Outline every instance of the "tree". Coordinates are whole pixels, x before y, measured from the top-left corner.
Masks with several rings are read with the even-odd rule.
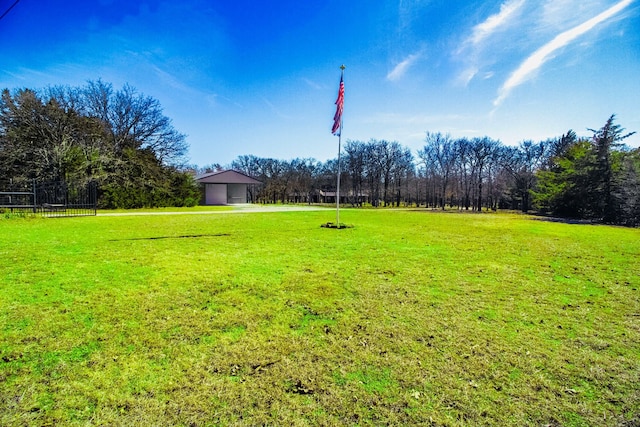
[[[564,148],[561,155],[553,158],[548,162],[552,167],[540,168],[536,173],[536,186],[532,193],[539,208],[544,211],[550,211],[555,215],[574,218],[585,218],[591,216],[592,195],[589,190],[590,186],[589,165],[593,163],[591,144],[586,140],[577,140]]]
[[[451,176],[454,170],[456,159],[456,152],[454,142],[448,134],[434,133],[427,132],[425,139],[425,146],[418,151],[418,155],[425,165],[431,165],[426,167],[431,173],[434,178],[437,177],[440,183],[438,202],[442,209],[445,209],[447,191]]]
[[[640,147],[625,156],[621,172],[620,185],[616,193],[616,197],[621,201],[621,215],[620,222],[625,225],[634,226],[640,225]]]
[[[185,141],[185,136],[177,131],[173,126],[170,119],[164,115],[159,101],[151,97],[140,94],[132,87],[125,84],[121,90],[114,91],[112,85],[99,80],[95,82],[90,82],[81,91],[80,103],[82,111],[90,117],[95,117],[102,121],[108,128],[114,149],[119,152],[127,148],[142,149],[150,150],[161,163],[169,165],[180,165],[188,147]]]
[[[547,163],[542,166],[548,168],[553,168],[553,160],[559,158],[564,155],[569,148],[578,141],[578,137],[574,131],[570,129],[566,134],[563,134],[560,138],[547,140],[548,150]]]
[[[624,129],[619,125],[614,123],[615,119],[615,115],[611,115],[603,127],[598,130],[589,129],[593,134],[593,146],[595,157],[595,162],[592,168],[592,176],[591,183],[593,192],[597,197],[594,208],[595,214],[605,222],[616,222],[618,215],[620,202],[615,196],[615,188],[617,184],[615,181],[615,175],[621,165],[621,158],[613,149],[620,147],[621,141],[635,134],[635,132],[624,134]]]
[[[35,179],[41,181],[95,181],[98,185],[99,205],[107,207],[133,207],[167,205],[180,197],[173,190],[171,183],[180,181],[180,188],[195,187],[192,181],[175,179],[175,173],[184,173],[176,167],[181,165],[187,149],[185,137],[174,129],[169,118],[163,115],[158,100],[139,94],[127,84],[121,91],[114,91],[111,85],[99,81],[89,83],[85,88],[55,87],[38,92],[26,88],[12,93],[5,89],[0,100],[0,181],[22,181]]]
[[[379,175],[382,179],[383,191],[383,202],[386,207],[390,202],[390,194],[389,189],[392,184],[392,180],[394,171],[402,163],[403,159],[406,155],[400,144],[395,141],[391,142],[384,140],[379,141],[373,140],[369,143],[372,145],[372,155],[379,173]]]
[[[615,123],[615,115],[611,115],[603,127],[597,130],[589,129],[593,134],[593,138],[579,140],[571,131],[557,143],[552,145],[554,154],[544,166],[536,173],[539,181],[535,193],[537,202],[557,215],[584,218],[611,223],[635,223],[637,188],[637,166],[636,153],[627,151],[620,142],[635,133],[624,133],[624,129]]]
[[[499,147],[499,142],[486,137],[481,138],[475,138],[470,141],[469,147],[472,160],[474,166],[473,168],[476,174],[475,181],[477,185],[477,202],[475,208],[478,212],[482,210],[483,179],[485,172],[488,167],[488,163],[494,159]]]
[[[502,165],[502,155],[504,148],[498,141],[496,148],[493,152],[487,164],[486,172],[487,184],[487,189],[486,193],[487,197],[487,205],[495,212],[504,202],[508,187],[509,178],[510,178],[508,173]]]
[[[0,121],[1,141],[0,160],[1,172],[5,181],[11,180],[26,181],[34,179],[41,175],[37,160],[37,152],[41,149],[40,144],[47,131],[41,127],[43,121],[41,117],[44,113],[44,105],[35,92],[27,89],[16,91],[13,96],[6,88],[2,93],[0,108]]]
[[[97,141],[104,137],[101,127],[96,121],[80,116],[74,109],[65,109],[55,99],[43,100],[35,91],[24,89],[16,91],[13,96],[7,89],[3,91],[0,103],[0,135],[3,142],[0,151],[0,162],[4,179],[21,180],[35,179],[52,181],[92,179],[93,171],[100,168],[96,165],[102,158],[94,148]]]
[[[380,203],[380,191],[382,176],[383,175],[381,165],[378,159],[378,153],[376,149],[377,141],[371,140],[364,146],[365,170],[365,174],[370,196],[369,200],[372,206],[378,207]]]
[[[510,148],[503,151],[502,160],[502,164],[512,177],[514,181],[515,191],[519,195],[521,202],[521,208],[522,212],[528,212],[531,208],[531,195],[536,183],[536,171],[545,163],[547,154],[548,144],[544,141],[536,143],[529,140],[521,142],[517,148]]]
[[[458,206],[467,210],[470,208],[472,199],[471,194],[472,190],[474,187],[474,179],[476,175],[475,164],[473,160],[470,140],[466,138],[461,138],[454,141],[455,146],[456,158],[455,168],[457,173],[458,181]]]
[[[254,155],[241,155],[234,160],[231,165],[231,168],[254,178],[264,183],[264,185],[258,187],[257,189],[252,186],[248,186],[249,199],[253,201],[258,201],[262,196],[265,186],[266,188],[267,177],[262,166],[263,160]]]
[[[602,128],[597,130],[589,129],[593,134],[592,139],[579,139],[570,131],[555,143],[551,144],[553,154],[537,174],[539,182],[535,192],[537,202],[544,208],[548,209],[556,215],[590,219],[610,223],[634,223],[636,192],[636,166],[635,153],[628,153],[620,142],[635,133],[624,133],[624,129],[615,123],[615,115],[611,115]]]
[[[414,174],[415,170],[413,163],[413,156],[410,150],[398,144],[398,149],[395,154],[395,162],[392,171],[392,181],[396,197],[396,206],[399,207],[402,200],[403,202],[403,194],[408,195],[408,186],[410,177]],[[408,200],[404,200],[405,204]]]
[[[360,141],[347,141],[344,148],[346,155],[345,163],[347,164],[345,168],[349,175],[351,186],[351,204],[354,205],[361,206],[362,202],[363,188],[365,177],[367,155],[366,152],[366,144]]]
[[[315,177],[317,166],[315,159],[302,159],[296,158],[290,162],[289,172],[293,176],[289,182],[290,189],[293,196],[293,202],[298,203],[302,202],[311,203],[312,195],[315,189]]]

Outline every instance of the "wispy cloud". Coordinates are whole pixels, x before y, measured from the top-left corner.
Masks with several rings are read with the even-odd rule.
[[[497,97],[493,102],[496,107],[500,105],[509,95],[513,89],[530,79],[534,73],[544,65],[549,59],[553,58],[554,52],[566,46],[579,37],[590,31],[599,24],[611,18],[629,6],[635,0],[622,0],[605,11],[577,26],[558,35],[552,40],[537,50],[526,59],[510,76],[504,83],[500,89]]]
[[[419,53],[412,54],[408,56],[402,61],[395,66],[392,71],[387,74],[386,78],[391,81],[396,81],[403,77],[409,68],[422,56],[422,52],[417,52]]]
[[[307,85],[313,89],[318,90],[323,89],[323,87],[321,85],[314,81],[310,79],[306,78],[302,78],[302,81],[307,84]]]
[[[457,114],[416,115],[408,115],[397,113],[379,113],[363,119],[363,122],[368,124],[370,123],[399,126],[416,125],[430,125],[434,123],[440,123],[444,121],[462,120],[466,118],[465,116]]]
[[[268,99],[266,97],[262,96],[262,100],[276,116],[282,119],[291,119],[291,116],[288,115],[284,113],[273,103]]]
[[[473,27],[471,34],[461,45],[456,54],[464,57],[467,64],[466,68],[459,75],[458,80],[465,86],[479,73],[481,60],[480,55],[484,48],[484,42],[497,32],[516,23],[516,19],[526,0],[506,0],[501,4],[499,12],[490,16],[480,23]]]
[[[21,67],[17,68],[17,72],[13,72],[8,70],[0,70],[0,72],[9,76],[17,81],[32,81],[40,79],[44,80],[48,79],[50,80],[52,75],[43,71],[30,68]]]
[[[488,37],[504,25],[509,23],[518,10],[524,5],[525,0],[507,0],[502,4],[498,13],[490,16],[483,22],[475,26],[471,36],[467,42],[475,46]]]
[[[190,93],[192,94],[198,91],[187,85],[179,78],[173,74],[164,70],[160,67],[152,63],[148,63],[149,67],[153,70],[158,79],[162,84],[175,90],[189,94]]]

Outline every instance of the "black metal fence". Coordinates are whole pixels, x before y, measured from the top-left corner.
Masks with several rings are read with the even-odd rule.
[[[6,212],[20,214],[31,214],[49,217],[63,217],[96,215],[97,193],[96,183],[80,184],[61,182],[38,183],[34,182],[27,186],[10,185],[4,191],[0,191],[0,212]]]

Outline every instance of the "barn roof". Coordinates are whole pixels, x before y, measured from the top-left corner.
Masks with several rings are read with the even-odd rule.
[[[196,181],[199,183],[208,183],[231,184],[261,184],[261,182],[247,175],[237,171],[233,170],[225,170],[204,174],[196,177]]]

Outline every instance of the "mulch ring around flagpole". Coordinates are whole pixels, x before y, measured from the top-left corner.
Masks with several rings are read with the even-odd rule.
[[[321,225],[322,228],[326,228],[339,229],[353,228],[353,225],[349,225],[342,223],[336,224],[332,222],[328,222],[326,223]]]

